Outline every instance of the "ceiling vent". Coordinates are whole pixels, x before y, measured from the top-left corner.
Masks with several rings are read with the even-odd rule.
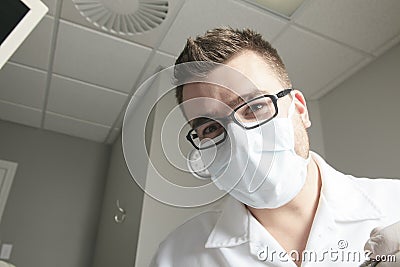
[[[156,0],[73,0],[76,7],[85,18],[96,26],[104,30],[115,34],[126,35],[132,35],[145,32],[153,29],[160,25],[166,18],[168,11],[168,1]]]

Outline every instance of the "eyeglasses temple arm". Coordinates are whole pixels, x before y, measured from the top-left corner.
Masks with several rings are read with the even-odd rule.
[[[280,98],[285,96],[290,93],[293,89],[291,88],[289,89],[285,89],[276,94],[277,98]]]

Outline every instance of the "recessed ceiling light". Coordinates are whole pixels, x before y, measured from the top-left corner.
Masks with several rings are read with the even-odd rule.
[[[157,27],[165,20],[168,12],[168,0],[102,0],[72,0],[76,7],[85,18],[96,26],[106,31],[122,35],[131,35],[148,31]]]
[[[305,0],[243,0],[245,1],[253,4],[259,7],[267,10],[273,13],[283,16],[287,18],[290,18],[293,14],[301,5]]]

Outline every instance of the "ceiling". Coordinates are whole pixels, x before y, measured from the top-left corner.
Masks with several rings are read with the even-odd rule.
[[[308,99],[318,99],[357,71],[371,62],[400,41],[400,0],[306,0],[289,19],[264,10],[244,0],[170,0],[166,20],[159,26],[147,32],[130,36],[121,36],[101,30],[82,17],[71,0],[42,0],[49,8],[49,12],[0,72],[0,119],[58,132],[99,142],[112,143],[120,131],[125,108],[130,98],[140,84],[160,67],[172,65],[176,56],[182,48],[187,37],[201,34],[213,27],[227,25],[236,28],[248,27],[258,31],[277,48],[285,63],[295,87],[301,88]]]

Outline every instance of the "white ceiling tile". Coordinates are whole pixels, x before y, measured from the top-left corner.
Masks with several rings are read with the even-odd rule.
[[[53,75],[48,100],[48,110],[59,114],[62,114],[80,119],[97,123],[109,126],[111,126],[118,116],[121,109],[127,98],[126,94],[121,93],[71,79]]]
[[[36,127],[40,127],[42,114],[41,110],[36,109],[4,101],[0,101],[0,119],[14,122],[30,126]]]
[[[313,2],[296,18],[295,22],[303,26],[352,46],[363,50],[367,52],[372,52],[387,41],[400,33],[400,0],[350,0],[318,0]]]
[[[230,0],[208,0],[205,5],[204,1],[191,0],[186,1],[160,47],[160,49],[175,55],[178,55],[185,44],[188,37],[194,37],[198,35],[204,34],[206,30],[221,26],[230,26],[234,28],[250,28],[255,30],[262,34],[268,40],[273,39],[282,29],[285,25],[286,21],[271,14],[260,10],[248,4]]]
[[[50,112],[46,112],[44,127],[46,129],[51,130],[69,135],[91,140],[98,142],[104,142],[110,128],[99,124],[91,123],[61,115]]]
[[[166,18],[161,25],[149,31],[143,33],[131,35],[119,35],[104,31],[93,24],[80,14],[80,13],[76,8],[72,0],[63,0],[61,18],[68,21],[99,31],[131,41],[141,44],[146,46],[153,47],[158,43],[160,38],[168,29],[170,24],[174,17],[178,7],[183,0],[168,0],[169,8],[168,13]]]
[[[49,9],[48,13],[49,15],[53,15],[54,17],[56,10],[56,4],[57,0],[42,0],[42,1]],[[57,1],[61,1],[63,0],[59,0]]]
[[[277,49],[285,64],[294,87],[300,88],[308,96],[312,95],[321,89],[331,81],[359,62],[363,59],[363,55],[346,47],[305,31],[297,27],[291,26],[279,37],[273,45]]]
[[[114,126],[116,128],[122,128],[124,116],[126,111],[126,108],[125,108],[118,118],[116,120]]]
[[[142,77],[141,82],[142,83],[153,75],[161,68],[167,68],[174,65],[176,59],[175,56],[173,56],[163,52],[157,51],[153,58],[148,65]]]
[[[0,71],[0,99],[41,109],[42,108],[45,95],[46,79],[46,73],[42,71],[8,62]]]
[[[377,57],[378,57],[396,45],[400,43],[400,32],[399,35],[395,36],[394,38],[390,40],[386,43],[377,49],[378,50],[373,51],[373,55]]]
[[[308,97],[311,100],[317,100],[319,99],[342,83],[344,81],[356,73],[361,69],[370,63],[374,59],[371,57],[366,57],[357,64],[347,70],[340,75],[338,77],[331,81],[325,86],[316,92],[312,95]]]
[[[101,86],[114,89],[125,92],[130,92],[151,51],[150,49],[116,38],[66,22],[60,22],[54,66],[54,73],[70,77]]]
[[[49,58],[51,46],[51,41],[54,19],[46,16],[27,37],[22,44],[17,50],[10,60],[16,62],[30,66],[39,68],[45,70],[48,68]]]

